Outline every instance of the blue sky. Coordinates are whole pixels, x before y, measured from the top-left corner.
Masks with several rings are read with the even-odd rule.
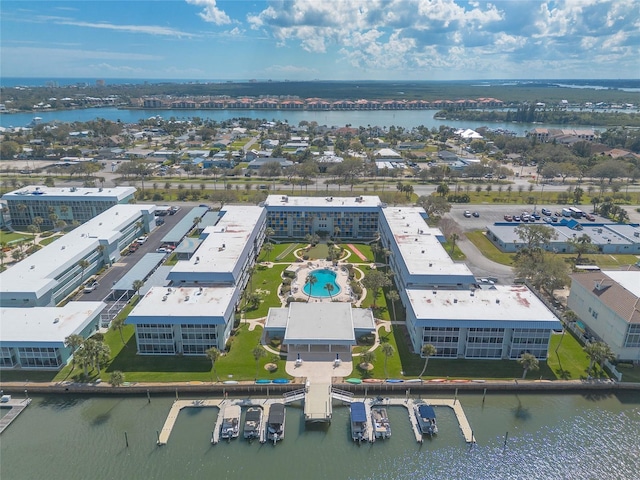
[[[452,0],[277,0],[273,1],[167,0],[145,1],[82,0],[70,1],[1,1],[0,6],[0,70],[2,77],[51,77],[179,79],[368,80],[442,80],[544,78],[640,78],[640,8],[637,0],[505,0],[492,2]]]

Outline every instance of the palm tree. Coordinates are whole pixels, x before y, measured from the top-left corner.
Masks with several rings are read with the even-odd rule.
[[[394,322],[396,321],[395,301],[399,300],[400,298],[398,292],[395,290],[390,290],[387,294],[387,299],[391,301],[392,305],[392,310]]]
[[[78,348],[83,345],[84,339],[81,335],[75,334],[71,334],[64,339],[64,343],[65,347],[69,348],[73,351],[71,352],[72,358],[72,371],[74,370],[76,361],[75,353]]]
[[[258,377],[259,367],[259,360],[267,355],[265,350],[259,345],[252,350],[252,354],[256,362],[256,378]]]
[[[331,282],[327,282],[329,283],[326,283],[324,288],[327,290],[330,296],[330,300],[332,301],[332,291],[333,291],[335,287],[334,286]]]
[[[84,279],[84,273],[86,269],[90,266],[90,263],[85,259],[81,259],[77,264],[81,269],[81,283]]]
[[[383,343],[381,346],[381,350],[384,356],[384,366],[385,378],[388,378],[387,365],[388,358],[389,358],[394,355],[395,351],[394,347],[391,344],[387,343]]]
[[[591,372],[593,367],[595,363],[598,363],[601,369],[603,368],[603,363],[608,360],[609,361],[615,359],[615,356],[611,350],[610,346],[604,342],[594,342],[590,343],[583,348],[589,358],[590,362],[588,372]]]
[[[144,285],[144,281],[138,279],[138,280],[133,281],[132,286],[138,296],[140,295],[140,290]]]
[[[451,247],[451,254],[453,254],[457,240],[459,240],[459,236],[457,233],[453,233],[450,237]]]
[[[95,364],[97,371],[98,375],[100,375],[100,365],[106,363],[110,360],[111,356],[111,352],[109,346],[105,343],[101,341],[96,342],[96,346],[94,354]]]
[[[122,330],[123,330],[124,325],[126,317],[118,315],[112,320],[111,324],[111,328],[118,331],[120,335],[122,343],[126,348],[126,344],[124,339]]]
[[[307,304],[310,300],[310,296],[313,286],[318,282],[317,277],[313,274],[308,274],[304,283],[309,285],[308,297],[308,301]]]
[[[74,362],[78,362],[82,366],[84,373],[84,378],[88,378],[88,366],[92,361],[91,352],[90,354],[89,348],[84,345],[74,353]]]
[[[525,378],[529,370],[534,371],[539,370],[539,363],[537,358],[531,353],[525,352],[520,357],[517,361],[521,364],[524,369],[522,379],[526,379]]]
[[[375,357],[375,352],[371,350],[367,350],[367,351],[363,353],[360,357],[361,361],[360,365],[364,370],[368,370],[370,365],[372,365],[375,360],[376,356]]]
[[[424,344],[422,347],[421,351],[421,355],[425,358],[425,362],[422,370],[419,376],[421,378],[426,370],[429,358],[437,353],[437,350],[435,346],[431,344]]]
[[[220,382],[220,380],[216,370],[216,362],[222,353],[215,347],[211,347],[204,352],[211,362],[212,366],[212,368],[216,376],[217,381]]]
[[[96,251],[102,256],[106,248],[105,246],[100,244],[96,247]]]
[[[36,225],[35,225],[32,224],[27,227],[27,231],[32,234],[32,241],[34,248],[36,244],[36,236],[38,232],[38,229]]]
[[[269,243],[270,242],[271,244],[271,239],[275,234],[275,230],[271,227],[267,227],[265,230],[265,235]]]
[[[196,216],[195,218],[194,216],[193,222],[194,228],[197,227],[198,227],[202,220],[202,218],[198,216]]]
[[[267,261],[269,261],[270,257],[270,253],[274,250],[274,245],[271,243],[266,243],[263,248],[266,254]]]

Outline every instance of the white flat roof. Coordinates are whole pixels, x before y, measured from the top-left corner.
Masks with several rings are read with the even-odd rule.
[[[204,228],[202,236],[203,240],[200,246],[191,259],[178,262],[171,271],[178,273],[219,273],[232,275],[240,262],[244,263],[244,252],[252,247],[248,243],[253,232],[264,223],[263,218],[266,214],[263,208],[256,206],[225,206],[224,214],[216,225]]]
[[[459,276],[474,276],[465,264],[454,262],[449,256],[438,239],[442,234],[439,229],[429,227],[423,217],[425,213],[421,207],[388,207],[381,210],[394,238],[405,265],[410,275],[423,275],[432,276],[436,275]]]
[[[603,270],[602,272],[618,283],[624,288],[630,292],[637,297],[640,297],[640,271],[634,270],[627,271],[615,270]]]
[[[550,322],[559,323],[557,317],[525,286],[516,285],[512,286],[497,286],[489,290],[476,289],[473,293],[469,290],[440,290],[420,289],[407,289],[407,293],[415,314],[418,320],[447,320],[497,323],[534,321],[535,322]],[[486,327],[481,324],[477,327]]]
[[[22,342],[30,344],[37,342],[63,343],[65,338],[72,334],[79,334],[87,325],[90,320],[96,317],[107,305],[102,302],[86,302],[70,302],[61,307],[5,308],[0,309],[2,320],[0,324],[0,341],[4,344],[11,342]]]
[[[3,195],[3,199],[20,200],[26,199],[35,200],[65,200],[76,199],[81,201],[81,199],[99,200],[101,199],[119,201],[135,193],[136,189],[132,187],[91,188],[85,187],[49,187],[42,185],[29,185]]]
[[[313,341],[327,342],[336,341],[346,341],[355,343],[355,338],[351,304],[347,303],[328,302],[314,303],[304,303],[292,302],[289,306],[289,313],[284,342],[291,343]]]
[[[339,197],[307,197],[289,196],[284,194],[282,195],[269,195],[264,203],[267,208],[272,207],[309,208],[325,208],[331,210],[338,210],[346,208],[352,208],[356,209],[366,207],[379,207],[381,202],[378,196]]]
[[[217,318],[224,319],[228,309],[231,304],[236,289],[232,287],[168,287],[153,287],[145,295],[131,312],[128,317],[127,323],[149,323],[147,318],[154,317],[154,323],[170,323],[166,319],[192,317],[196,319],[206,319]]]
[[[129,204],[119,204],[112,207],[96,217],[59,238],[49,245],[36,252],[0,274],[0,292],[4,293],[13,292],[35,292],[38,296],[42,295],[47,288],[52,288],[55,284],[55,277],[74,263],[78,262],[97,247],[102,239],[111,243],[117,241],[121,235],[120,230],[140,217],[143,211],[153,211],[155,205]]]

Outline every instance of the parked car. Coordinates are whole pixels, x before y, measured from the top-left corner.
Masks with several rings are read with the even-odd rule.
[[[550,210],[546,208],[542,208],[541,211],[542,214],[546,216],[551,216],[552,214],[551,210]]]
[[[99,285],[98,282],[95,281],[91,281],[84,285],[84,293],[90,293],[94,291],[98,286]]]
[[[468,210],[467,209],[464,213],[464,217],[469,218],[472,216],[471,212]]]
[[[591,221],[595,221],[596,219],[594,215],[590,214],[586,214],[585,217],[587,220]]]
[[[480,217],[479,211],[478,213],[477,211],[472,213],[473,217],[477,218]]]
[[[147,241],[147,237],[145,236],[140,236],[136,241],[137,243],[141,245],[145,243]]]
[[[513,217],[510,215],[504,215],[504,220],[508,222],[509,222],[513,221]]]
[[[515,215],[514,217],[513,215],[513,221],[518,222],[520,222],[521,221],[521,217],[519,215]]]

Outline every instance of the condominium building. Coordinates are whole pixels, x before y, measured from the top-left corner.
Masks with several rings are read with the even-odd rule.
[[[572,279],[570,294],[568,298],[568,306],[579,318],[582,325],[587,328],[599,339],[607,343],[618,360],[622,360],[636,362],[640,362],[640,268],[632,267],[625,271],[619,270],[593,271],[571,274]]]
[[[55,221],[62,220],[69,224],[74,222],[85,223],[117,204],[128,204],[134,197],[135,187],[94,188],[72,187],[51,187],[30,185],[8,193],[2,196],[2,200],[6,202],[12,227],[19,230],[34,223],[34,219],[38,218],[42,219],[41,228],[55,228]]]
[[[416,207],[388,207],[375,196],[344,198],[292,197],[272,194],[259,207],[226,207],[219,224],[204,229],[201,244],[189,260],[178,262],[169,274],[170,286],[151,290],[131,313],[127,322],[135,325],[139,353],[201,355],[210,347],[224,348],[234,321],[234,312],[263,242],[266,227],[272,228],[279,239],[298,239],[321,233],[345,239],[372,241],[378,238],[389,252],[388,258],[401,300],[407,311],[407,327],[414,352],[419,354],[424,344],[431,343],[437,347],[436,357],[449,358],[490,359],[517,358],[526,351],[541,359],[546,358],[552,330],[561,328],[560,320],[525,286],[478,286],[474,276],[465,264],[452,261],[441,244],[444,239],[441,231],[427,226],[424,209]],[[280,332],[293,345],[309,351],[322,345],[345,345],[353,341],[354,328],[370,328],[366,321],[340,313],[340,318],[351,319],[339,338],[332,337],[332,332],[310,332],[307,322],[301,334],[287,331],[292,311],[299,316],[298,307],[271,310],[267,327],[273,332]],[[329,322],[322,328],[331,329],[334,323]]]

